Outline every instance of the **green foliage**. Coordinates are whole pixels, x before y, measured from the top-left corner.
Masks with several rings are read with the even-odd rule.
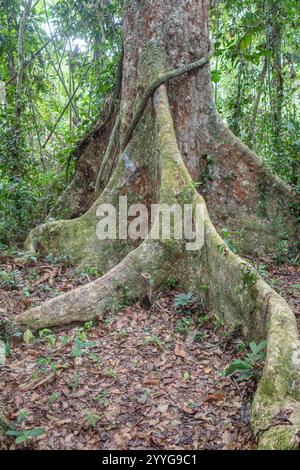
[[[72,377],[69,383],[69,387],[74,390],[79,387],[79,376],[77,372],[75,372],[72,376]]]
[[[174,289],[178,287],[178,281],[175,276],[172,276],[167,279],[163,281],[163,287],[165,287],[167,289]]]
[[[87,350],[91,347],[95,346],[95,343],[88,341],[77,336],[74,339],[73,344],[73,348],[71,352],[71,356],[74,358],[80,357],[86,354]]]
[[[257,270],[260,275],[261,276],[266,279],[267,277],[268,279],[269,275],[266,265],[262,263],[261,263],[257,266]]]
[[[177,331],[178,333],[188,335],[188,334],[190,331],[190,327],[192,322],[191,318],[185,317],[181,318],[183,319],[178,320],[177,325]]]
[[[164,350],[165,345],[164,341],[159,338],[158,336],[154,335],[152,335],[147,341],[147,343],[152,345],[156,347],[161,350]]]
[[[27,410],[22,409],[19,412],[15,425],[11,425],[9,430],[6,433],[7,436],[15,437],[15,442],[18,446],[18,444],[23,444],[32,439],[36,438],[45,434],[45,430],[41,428],[24,429],[22,426],[28,419],[29,413]]]
[[[110,403],[109,398],[110,398],[110,394],[108,390],[104,389],[94,396],[93,400],[97,402],[100,406],[106,406]]]
[[[86,423],[87,423],[88,427],[93,429],[96,428],[97,424],[101,419],[101,416],[98,415],[94,413],[88,412],[90,413],[85,414],[84,418]]]
[[[114,380],[116,380],[118,378],[118,374],[116,370],[113,368],[108,368],[105,372],[105,376]]]
[[[194,296],[192,292],[189,292],[185,293],[181,293],[176,295],[174,299],[173,304],[174,307],[176,312],[180,313],[184,313],[188,315],[190,315],[194,312],[197,307],[198,299]]]
[[[16,102],[16,85],[13,77],[18,67],[18,37],[20,20],[23,12],[23,2],[19,0],[12,2],[0,2],[0,80],[6,83],[7,106],[0,105],[0,241],[6,245],[23,241],[30,229],[45,220],[50,208],[55,204],[59,194],[68,183],[76,166],[76,142],[90,132],[98,119],[106,99],[114,88],[121,47],[122,1],[96,2],[70,0],[34,2],[26,26],[24,40],[24,57],[25,65],[21,101],[21,114],[17,133]],[[72,104],[65,108],[71,96]]]
[[[256,284],[257,280],[257,271],[248,263],[244,261],[242,262],[243,266],[243,276],[244,286],[250,287]]]
[[[200,331],[197,331],[195,335],[194,340],[196,343],[200,343],[204,337],[204,333]]]
[[[299,35],[297,35],[299,13],[297,0],[287,0],[285,2],[253,0],[236,1],[228,0],[220,0],[213,3],[210,14],[210,26],[215,45],[215,57],[212,63],[212,80],[214,84],[217,107],[232,129],[237,134],[259,154],[263,157],[273,171],[296,188],[300,189],[299,154],[300,147],[299,90],[300,63],[298,55],[299,45]],[[260,100],[254,121],[255,104],[261,86]],[[278,69],[280,74],[281,89],[278,88],[279,79],[276,74]],[[283,39],[279,42],[271,39],[279,35]]]
[[[0,287],[5,288],[9,288],[12,290],[17,289],[22,279],[22,278],[19,271],[15,270],[9,272],[7,271],[0,271]]]
[[[233,253],[237,253],[238,248],[236,243],[235,242],[232,238],[230,232],[227,228],[223,228],[221,232],[221,236],[228,247]]]
[[[6,435],[15,437],[15,441],[17,445],[18,444],[24,443],[33,438],[35,438],[45,434],[45,430],[41,428],[34,428],[28,430],[24,429],[17,431],[19,430],[10,430],[6,432]]]
[[[57,365],[52,359],[50,356],[46,356],[48,357],[39,357],[36,361],[36,371],[33,375],[33,379],[37,378],[40,376],[46,375],[50,372],[52,371],[56,371]]]
[[[265,359],[266,353],[267,342],[265,341],[258,344],[254,342],[249,344],[249,351],[243,359],[239,359],[232,362],[228,368],[224,371],[223,375],[226,377],[238,374],[238,381],[246,381],[252,379],[259,379],[261,375],[262,371],[263,364]]]
[[[49,396],[49,400],[48,401],[50,406],[55,403],[59,399],[60,395],[58,392],[51,392],[53,393]]]
[[[190,376],[189,372],[186,371],[184,372],[182,377],[185,382],[188,382],[190,380]]]
[[[42,340],[43,339],[45,338],[49,346],[53,348],[56,346],[57,339],[56,336],[51,330],[47,329],[43,329],[39,331],[39,336]]]

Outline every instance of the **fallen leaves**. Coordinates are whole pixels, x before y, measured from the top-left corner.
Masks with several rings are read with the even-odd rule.
[[[143,380],[143,384],[146,385],[159,386],[160,384],[160,380],[156,378],[152,377],[148,377],[150,378],[146,378]]]
[[[27,384],[21,384],[19,388],[24,392],[31,391],[32,391],[39,387],[46,384],[51,383],[55,380],[56,375],[55,373],[51,373],[45,377],[41,378]]]
[[[72,328],[54,335],[57,341],[53,344],[45,337],[37,339],[30,338],[29,344],[22,344],[13,348],[2,375],[0,388],[9,418],[16,421],[21,409],[27,409],[29,414],[29,428],[42,427],[47,433],[29,444],[35,449],[153,449],[188,450],[200,448],[211,449],[252,448],[250,428],[243,415],[252,393],[244,383],[238,391],[229,378],[220,378],[219,372],[235,357],[235,346],[222,343],[224,339],[217,334],[209,323],[201,328],[202,340],[195,342],[195,336],[199,329],[196,319],[192,320],[190,334],[181,336],[175,329],[180,316],[173,311],[173,293],[165,293],[159,300],[159,305],[154,302],[150,315],[137,305],[126,309],[109,322],[104,322],[85,332],[88,342],[93,343],[81,357],[73,357],[74,339],[78,333],[78,328]],[[70,268],[45,266],[23,266],[24,278],[32,275],[32,281],[28,287],[30,294],[28,302],[36,304],[54,295],[54,290],[64,292],[81,282]],[[23,294],[24,282],[18,291],[6,293],[2,299],[10,313],[23,308],[20,300],[25,298]],[[15,444],[0,438],[0,445],[8,449]]]
[[[186,358],[187,355],[186,352],[185,352],[180,344],[181,343],[176,343],[175,348],[175,355],[178,357]]]
[[[223,401],[225,399],[225,395],[222,393],[215,393],[207,396],[206,401],[206,402],[211,403]]]

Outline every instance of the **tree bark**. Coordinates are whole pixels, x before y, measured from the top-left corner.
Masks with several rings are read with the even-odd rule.
[[[13,82],[16,76],[15,65],[15,63],[13,54],[13,50],[11,41],[13,25],[13,20],[9,7],[8,2],[7,0],[3,0],[3,4],[6,14],[6,18],[8,34],[7,56],[8,62],[8,67],[10,79]]]
[[[253,107],[252,115],[249,127],[249,132],[248,139],[250,146],[252,143],[254,138],[255,132],[256,121],[262,94],[266,75],[267,71],[267,60],[265,57],[263,64],[263,68],[259,78],[258,88],[256,96]]]
[[[14,166],[13,171],[17,173],[20,169],[19,157],[20,135],[21,116],[23,109],[23,99],[22,94],[23,88],[24,66],[25,61],[24,56],[24,39],[26,28],[27,23],[30,13],[31,6],[32,4],[32,0],[26,0],[24,4],[24,9],[19,28],[18,39],[18,67],[16,79],[15,107],[14,118],[14,141],[15,145],[14,156]]]
[[[25,246],[32,253],[52,253],[59,256],[67,255],[75,265],[95,266],[105,274],[92,283],[51,300],[16,317],[15,326],[35,329],[100,317],[110,311],[112,300],[124,298],[124,286],[129,289],[132,300],[142,297],[141,274],[146,273],[151,277],[153,290],[158,289],[167,278],[174,276],[183,287],[197,291],[209,308],[220,313],[231,328],[241,330],[248,339],[268,339],[268,353],[264,373],[253,404],[252,425],[255,433],[260,436],[260,448],[290,448],[295,446],[300,426],[299,384],[300,380],[300,346],[294,316],[287,304],[264,282],[250,265],[231,252],[216,231],[214,224],[240,231],[240,243],[244,252],[266,251],[279,237],[274,228],[274,221],[281,221],[293,237],[297,227],[289,206],[294,197],[291,189],[269,171],[260,159],[232,134],[218,115],[215,106],[208,61],[210,46],[208,30],[209,0],[126,0],[125,5],[123,78],[117,141],[121,150],[117,164],[108,183],[94,204],[78,219],[57,221],[37,227],[29,236]],[[186,240],[179,240],[172,234],[169,240],[152,237],[161,222],[157,216],[145,240],[128,240],[100,241],[96,235],[97,211],[100,204],[118,205],[120,196],[127,195],[129,205],[144,202],[149,209],[151,204],[191,204],[194,211],[201,210],[201,221],[193,220],[197,232],[203,242],[199,251],[186,251]],[[294,410],[290,416],[291,426],[272,424],[281,411],[287,408]],[[200,182],[200,195],[196,190],[193,181]],[[204,284],[209,288],[206,294],[198,287]]]

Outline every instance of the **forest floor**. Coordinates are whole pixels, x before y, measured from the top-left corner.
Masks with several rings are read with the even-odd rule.
[[[208,449],[255,449],[255,440],[252,436],[249,423],[251,402],[255,388],[254,381],[238,382],[235,377],[224,377],[222,373],[232,361],[245,355],[246,346],[241,339],[227,331],[219,318],[207,312],[188,317],[174,309],[174,298],[178,292],[168,291],[157,295],[150,312],[146,312],[138,306],[112,305],[112,310],[122,308],[121,313],[111,313],[106,319],[67,328],[41,331],[33,338],[27,337],[25,342],[15,338],[11,344],[5,366],[0,367],[0,394],[7,416],[18,435],[14,437],[0,437],[0,449],[24,448],[39,449],[174,449],[185,450]],[[98,275],[95,269],[82,272],[50,258],[23,265],[17,263],[11,258],[1,256],[0,261],[0,318],[14,315],[45,300],[91,281]],[[259,266],[260,272],[272,286],[282,294],[291,305],[300,323],[300,302],[299,298],[300,276],[299,266],[274,266],[265,262]],[[16,437],[24,436],[24,429],[42,434],[17,445]]]

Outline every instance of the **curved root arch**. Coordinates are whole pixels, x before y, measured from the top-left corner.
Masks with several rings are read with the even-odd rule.
[[[288,305],[255,273],[255,282],[247,283],[247,274],[251,268],[237,256],[224,247],[224,251],[218,248],[225,243],[219,236],[210,220],[203,198],[193,189],[191,199],[194,204],[200,204],[204,208],[202,221],[205,225],[205,244],[201,251],[193,255],[195,267],[191,268],[191,260],[181,243],[173,240],[167,242],[151,240],[151,231],[147,240],[129,254],[120,264],[96,281],[19,315],[15,320],[18,327],[24,325],[38,328],[78,321],[85,321],[104,314],[109,310],[111,299],[123,297],[122,286],[132,288],[133,298],[139,295],[140,277],[143,272],[149,272],[154,280],[154,287],[158,287],[162,280],[167,277],[173,264],[176,272],[182,273],[182,282],[196,287],[199,281],[207,283],[209,290],[209,305],[221,312],[229,325],[236,328],[241,328],[248,338],[268,338],[268,353],[262,379],[259,384],[252,409],[252,424],[255,434],[259,436],[260,448],[275,449],[297,448],[300,429],[300,347],[295,318]],[[161,86],[156,94],[155,101],[157,132],[157,144],[160,151],[161,163],[161,178],[160,201],[169,203],[178,202],[178,197],[184,188],[188,187],[191,180],[183,162],[177,144],[165,87]],[[289,425],[283,418],[287,413],[289,417]]]
[[[146,94],[121,143],[121,148],[125,148],[123,159],[128,149],[128,144],[150,97],[159,85],[154,100],[156,115],[156,144],[159,152],[161,181],[159,193],[159,202],[169,204],[181,202],[182,192],[188,188],[190,201],[194,205],[199,204],[203,207],[204,241],[203,248],[192,255],[185,250],[183,243],[176,240],[152,240],[151,230],[147,239],[138,248],[131,250],[121,262],[101,278],[91,283],[26,312],[16,318],[16,326],[21,327],[25,325],[35,328],[65,324],[76,321],[85,321],[105,314],[110,309],[112,298],[120,299],[123,295],[122,289],[126,286],[132,290],[132,298],[138,298],[141,290],[140,276],[145,271],[152,276],[156,288],[174,270],[182,284],[190,287],[205,283],[208,287],[208,301],[211,308],[218,310],[232,328],[241,328],[248,338],[268,338],[268,351],[263,376],[257,390],[252,410],[252,424],[254,431],[259,437],[260,447],[269,449],[290,448],[298,446],[298,437],[300,430],[300,347],[295,318],[287,304],[241,259],[226,248],[211,222],[203,199],[192,187],[190,177],[179,152],[165,86],[158,81],[150,94]],[[30,236],[28,247],[38,249],[46,238],[44,249],[49,249],[52,237],[58,237],[61,251],[67,251],[71,246],[65,242],[70,236],[77,247],[71,247],[73,260],[80,259],[79,254],[86,246],[81,240],[88,238],[92,241],[90,255],[100,247],[95,241],[95,205],[81,219],[80,225],[77,221],[60,222],[39,228]],[[110,202],[111,190],[120,176],[121,166],[97,202],[106,200]],[[226,131],[224,131],[231,144],[240,148],[249,159],[260,165],[255,155],[250,153]],[[277,181],[279,191],[288,192],[282,184]],[[289,425],[281,418],[287,414],[289,418]],[[251,271],[253,282],[247,283]],[[75,237],[81,239],[78,244]],[[108,145],[109,153],[112,146]]]

